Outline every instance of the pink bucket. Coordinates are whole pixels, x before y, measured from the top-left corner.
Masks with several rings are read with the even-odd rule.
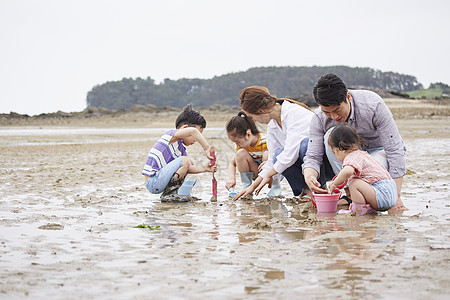
[[[312,192],[312,196],[316,205],[318,213],[335,212],[337,211],[337,208],[338,202],[341,196],[341,193],[325,194],[319,194]]]

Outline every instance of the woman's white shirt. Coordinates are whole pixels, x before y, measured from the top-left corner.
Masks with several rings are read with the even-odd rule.
[[[300,143],[305,138],[309,136],[310,124],[313,114],[313,112],[297,104],[284,100],[281,106],[281,128],[276,121],[272,119],[269,123],[267,129],[267,144],[269,152],[269,157],[261,172],[259,174],[263,179],[272,166],[280,174],[296,162],[299,156]],[[274,165],[273,161],[277,150],[283,149],[281,153],[277,156],[277,160]]]

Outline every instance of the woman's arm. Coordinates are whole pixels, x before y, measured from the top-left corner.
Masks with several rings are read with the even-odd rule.
[[[260,191],[266,184],[270,183],[272,176],[276,175],[277,174],[276,170],[272,167],[266,174],[264,178],[263,178],[259,184],[255,189],[255,195],[258,195]],[[260,178],[259,176],[258,178]]]
[[[238,198],[244,197],[252,193],[261,182],[263,178],[259,176],[255,180],[250,186],[243,190],[239,193],[233,198],[234,201],[240,199]]]

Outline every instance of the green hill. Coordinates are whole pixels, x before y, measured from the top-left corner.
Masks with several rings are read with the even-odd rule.
[[[444,97],[449,97],[450,93],[450,87],[447,85],[443,83],[437,82],[439,83],[432,83],[428,89],[422,89],[406,92],[407,95],[411,98],[417,98],[415,99],[421,98],[438,99]]]
[[[279,97],[287,97],[299,99],[309,105],[315,104],[310,94],[316,81],[322,74],[333,73],[341,77],[349,87],[362,87],[376,90],[393,91],[403,93],[424,88],[414,76],[406,75],[390,72],[383,72],[369,68],[353,68],[345,66],[338,66],[320,67],[314,66],[312,67],[268,67],[252,68],[246,71],[217,76],[211,79],[189,79],[185,78],[177,80],[165,79],[161,84],[155,84],[154,80],[149,77],[145,79],[139,78],[134,79],[125,78],[120,81],[108,82],[95,86],[87,95],[87,106],[101,107],[111,109],[129,108],[136,104],[141,105],[151,104],[161,106],[182,107],[190,102],[195,106],[208,106],[219,104],[230,106],[238,104],[238,94],[243,88],[253,85],[267,86],[271,92]]]

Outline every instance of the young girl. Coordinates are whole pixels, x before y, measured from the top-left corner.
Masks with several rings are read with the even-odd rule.
[[[228,169],[228,180],[226,184],[227,190],[230,190],[230,196],[234,196],[232,189],[235,187],[236,183],[236,167],[240,173],[242,184],[244,189],[252,184],[253,179],[257,177],[260,167],[264,165],[268,158],[268,153],[266,141],[266,136],[260,133],[253,119],[246,114],[245,112],[241,111],[227,122],[226,128],[229,139],[236,144],[236,153],[231,160]],[[278,177],[272,183],[272,187],[267,196],[277,196],[281,194],[281,188]]]
[[[304,104],[288,99],[278,99],[270,94],[269,90],[265,87],[252,86],[242,90],[239,95],[241,108],[256,121],[268,125],[267,130],[267,141],[269,156],[267,161],[259,172],[258,177],[251,185],[239,193],[234,199],[235,200],[245,196],[253,192],[257,195],[264,185],[268,184],[273,176],[277,174],[282,174],[287,180],[295,197],[301,195],[304,187],[305,183],[301,167],[308,145],[309,125],[313,116],[313,112]]]
[[[332,131],[329,137],[328,142],[333,152],[339,160],[343,162],[343,168],[328,188],[329,194],[339,185],[348,180],[352,203],[350,206],[350,211],[362,214],[371,208],[381,211],[387,210],[394,206],[397,200],[397,188],[395,182],[392,178],[387,170],[375,159],[365,151],[359,150],[363,148],[363,140],[349,124],[338,124]],[[370,204],[370,208],[363,205]]]

